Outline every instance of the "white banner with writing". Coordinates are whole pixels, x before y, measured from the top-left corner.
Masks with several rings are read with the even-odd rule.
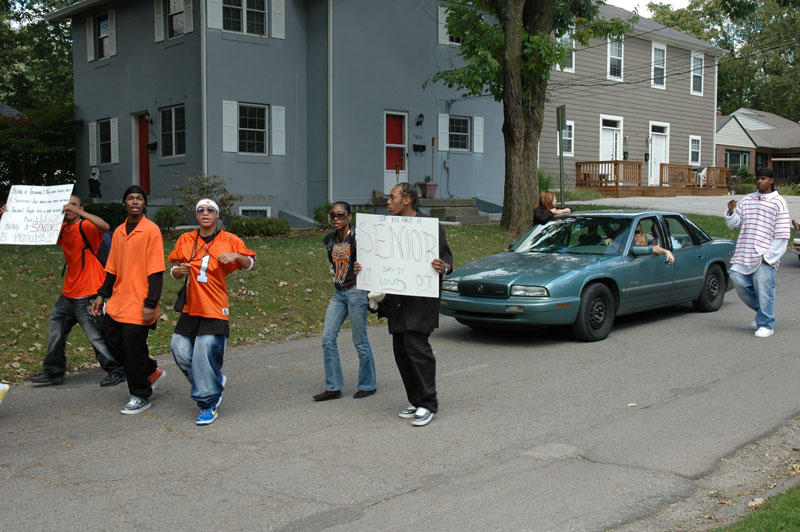
[[[7,210],[0,219],[0,244],[35,245],[51,245],[57,242],[64,216],[62,212],[63,206],[68,203],[73,190],[74,184],[51,186],[39,186],[17,185],[12,186],[6,203]]]
[[[439,256],[439,230],[437,218],[393,216],[358,213],[356,234],[357,258],[363,269],[357,277],[356,287],[364,290],[412,296],[431,297],[439,297],[439,275],[430,263]]]

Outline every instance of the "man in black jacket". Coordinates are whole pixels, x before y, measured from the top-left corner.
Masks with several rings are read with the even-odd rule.
[[[436,298],[388,294],[380,304],[379,315],[387,317],[389,331],[393,338],[393,348],[395,359],[405,387],[410,404],[399,413],[400,417],[412,419],[412,426],[423,426],[429,423],[438,409],[435,381],[436,363],[429,341],[429,336],[439,324],[439,313],[440,299]],[[400,183],[392,189],[387,202],[388,213],[393,216],[425,216],[417,212],[417,192],[415,187],[408,183]],[[453,258],[443,228],[439,225],[439,257],[431,262],[433,268],[441,277],[453,270]]]

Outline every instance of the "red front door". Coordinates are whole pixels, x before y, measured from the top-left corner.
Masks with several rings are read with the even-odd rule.
[[[147,145],[149,141],[149,125],[144,116],[140,115],[138,118],[138,147],[139,169],[139,184],[149,196],[150,192],[150,176],[149,153]]]

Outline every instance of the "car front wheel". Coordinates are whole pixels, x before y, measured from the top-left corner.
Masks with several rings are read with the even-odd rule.
[[[578,316],[572,327],[572,332],[577,339],[590,342],[602,340],[608,336],[613,326],[615,311],[615,305],[613,296],[607,285],[596,283],[588,286],[582,294]]]
[[[712,312],[718,310],[723,303],[726,287],[725,277],[719,265],[714,264],[709,267],[705,277],[703,286],[697,299],[693,301],[695,308],[702,312]]]

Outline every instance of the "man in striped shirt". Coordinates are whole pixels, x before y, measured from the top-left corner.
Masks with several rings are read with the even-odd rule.
[[[760,168],[757,173],[757,191],[744,197],[739,205],[735,200],[729,201],[725,219],[727,227],[731,229],[741,228],[734,254],[731,260],[731,278],[739,296],[745,304],[757,312],[751,327],[756,328],[755,337],[764,338],[771,336],[774,332],[775,275],[781,256],[786,252],[790,233],[790,217],[786,202],[774,188],[773,171],[768,168]]]

